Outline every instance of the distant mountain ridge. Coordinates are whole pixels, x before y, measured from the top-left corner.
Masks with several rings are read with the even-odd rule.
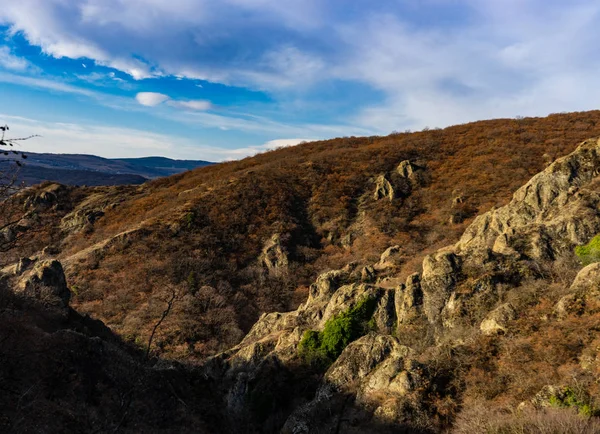
[[[45,181],[53,181],[71,185],[86,185],[90,186],[132,184],[140,184],[150,179],[168,176],[213,164],[213,163],[201,160],[177,160],[156,156],[137,158],[109,159],[93,155],[79,154],[24,153],[28,156],[20,172],[20,180],[29,185],[35,184]],[[15,159],[21,158],[19,156],[11,156]]]

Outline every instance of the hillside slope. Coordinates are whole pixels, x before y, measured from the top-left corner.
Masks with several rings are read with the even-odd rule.
[[[157,334],[156,348],[163,356],[181,359],[201,359],[238,343],[263,312],[291,310],[306,300],[310,283],[321,273],[354,262],[359,269],[375,262],[387,247],[399,245],[394,260],[400,271],[381,285],[394,287],[421,268],[423,256],[457,240],[476,214],[506,203],[514,191],[557,156],[571,152],[580,140],[600,134],[600,112],[585,112],[537,118],[494,120],[427,131],[366,138],[346,138],[309,143],[234,162],[207,167],[135,187],[72,188],[46,184],[26,191],[11,199],[17,213],[26,205],[33,215],[20,224],[21,246],[2,256],[6,265],[24,256],[39,255],[43,248],[62,262],[74,290],[73,307],[102,320],[119,335],[132,342],[142,342],[160,316],[171,293],[175,291],[178,300]],[[364,268],[364,275],[375,275],[371,268]]]
[[[362,263],[354,261],[320,274],[311,284],[306,298],[294,311],[263,314],[238,344],[195,365],[144,357],[143,348],[171,356],[177,355],[164,339],[197,330],[191,316],[205,320],[207,312],[229,314],[227,300],[217,298],[217,288],[182,288],[168,279],[153,300],[158,315],[143,319],[161,330],[156,347],[148,347],[150,333],[130,346],[120,341],[101,323],[79,315],[69,306],[80,290],[68,280],[59,261],[44,258],[52,254],[50,247],[41,255],[3,268],[0,283],[0,388],[9,392],[0,408],[0,426],[14,432],[31,432],[45,425],[46,431],[183,432],[237,432],[328,433],[403,432],[420,433],[540,433],[591,434],[600,431],[600,334],[600,263],[588,247],[583,266],[574,250],[600,234],[600,138],[586,140],[523,183],[506,203],[474,218],[456,240],[423,256],[419,270],[399,282],[407,272],[402,246],[392,246]],[[85,260],[94,252],[133,247],[152,232],[142,224],[64,257],[63,264]],[[47,184],[31,198],[31,191],[16,201],[29,197],[37,207],[46,206],[50,218],[63,211],[54,205],[78,198],[71,189]],[[281,236],[268,238],[263,257],[265,272],[281,273],[291,262],[285,255]],[[388,199],[389,185],[376,181],[375,198],[381,184]],[[117,193],[109,189],[95,192],[105,198]],[[79,199],[76,209],[83,210],[89,195]],[[120,191],[118,197],[138,193],[132,188]],[[162,282],[158,273],[148,281]]]

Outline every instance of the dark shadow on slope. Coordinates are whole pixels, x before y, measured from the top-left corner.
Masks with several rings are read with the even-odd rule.
[[[314,399],[316,391],[326,386],[321,382],[322,374],[305,366],[283,366],[277,359],[267,358],[257,367],[250,363],[231,368],[226,359],[222,358],[199,368],[156,359],[147,362],[141,350],[125,344],[101,322],[82,316],[73,310],[42,306],[37,302],[16,295],[3,286],[0,294],[0,432],[20,433],[275,433],[281,431],[290,415],[299,408]],[[418,430],[409,422],[387,425],[372,419],[371,409],[362,408],[353,395],[334,394],[328,405],[321,407],[311,420],[319,428],[310,432],[358,433],[367,432],[395,433],[432,431]],[[244,385],[243,393],[236,395],[239,385]]]

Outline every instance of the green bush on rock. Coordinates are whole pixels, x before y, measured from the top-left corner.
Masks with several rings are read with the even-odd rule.
[[[585,266],[595,262],[600,262],[600,234],[594,237],[588,244],[580,246],[575,247],[575,253]]]
[[[342,352],[346,346],[355,340],[366,334],[372,327],[370,320],[375,309],[376,303],[376,299],[371,296],[362,300],[355,306],[329,319],[326,323],[322,332],[311,330],[305,332],[302,339],[299,344],[298,351],[300,356],[304,361],[312,366],[325,368],[332,364]]]
[[[587,417],[598,416],[600,415],[600,410],[594,404],[589,395],[581,391],[576,390],[567,386],[558,397],[556,394],[550,397],[549,402],[551,406],[559,408],[575,408],[581,416]]]

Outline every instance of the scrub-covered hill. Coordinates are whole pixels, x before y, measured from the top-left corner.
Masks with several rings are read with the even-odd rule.
[[[140,343],[148,336],[173,292],[176,296],[172,309],[156,334],[156,351],[169,358],[200,359],[238,343],[263,312],[293,309],[306,300],[308,287],[318,274],[353,262],[362,267],[377,261],[382,251],[398,245],[394,260],[400,271],[382,285],[393,287],[421,268],[423,256],[457,240],[475,215],[506,203],[517,188],[559,156],[569,153],[583,139],[600,134],[600,111],[552,115],[546,118],[502,119],[455,126],[446,129],[394,134],[384,137],[348,137],[285,148],[235,162],[214,165],[137,186],[78,188],[47,184],[29,189],[10,199],[14,217],[25,210],[27,217],[4,231],[6,236],[20,236],[20,246],[2,255],[3,264],[13,263],[21,257],[55,257],[61,261],[73,290],[72,306],[101,320],[124,339]],[[375,275],[368,266],[363,273]]]

